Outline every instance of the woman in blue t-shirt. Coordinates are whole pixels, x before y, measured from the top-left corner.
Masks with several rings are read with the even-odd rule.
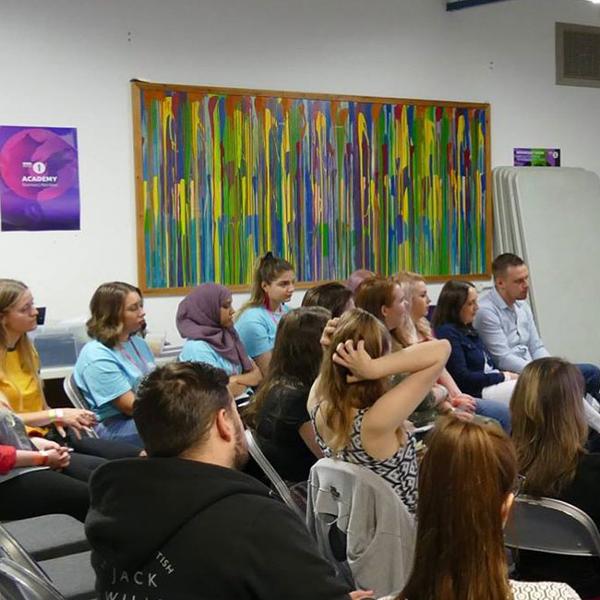
[[[121,282],[110,282],[101,285],[95,292],[90,303],[91,318],[87,322],[88,335],[93,339],[82,348],[74,370],[75,382],[98,417],[97,433],[104,438],[122,440],[143,447],[132,417],[135,390],[143,377],[155,367],[153,354],[143,338],[136,334],[145,326],[143,302],[140,290],[132,285]]]
[[[288,310],[285,305],[291,298],[295,288],[295,274],[293,266],[286,260],[273,256],[272,252],[268,252],[259,260],[254,276],[250,299],[241,307],[236,320],[235,327],[244,345],[249,356],[256,362],[264,376],[266,376],[271,358],[278,323],[280,319]]]
[[[229,388],[235,397],[242,393],[249,387],[255,387],[261,382],[262,376],[259,368],[249,357],[233,325],[233,316],[235,312],[232,306],[232,294],[226,287],[213,283],[206,283],[198,286],[179,304],[176,320],[178,331],[186,340],[178,360],[182,361],[203,362],[222,369],[229,375]]]

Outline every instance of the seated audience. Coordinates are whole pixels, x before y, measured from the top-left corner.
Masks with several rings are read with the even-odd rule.
[[[479,309],[475,317],[474,326],[498,368],[504,371],[521,373],[530,360],[550,356],[539,336],[530,307],[526,301],[529,287],[529,271],[523,260],[514,254],[504,253],[495,258],[492,264],[492,269],[494,280],[494,288],[479,301]],[[597,398],[600,388],[600,368],[591,364],[578,364],[585,379],[586,392]]]
[[[245,347],[248,354],[258,365],[263,376],[266,376],[273,349],[277,325],[280,319],[288,310],[285,305],[291,298],[294,291],[295,277],[293,266],[284,259],[275,257],[271,252],[267,252],[259,261],[254,273],[250,299],[239,310],[236,317],[235,327]]]
[[[258,444],[281,477],[292,482],[306,481],[311,467],[323,455],[316,441],[313,427],[306,406],[310,389],[319,372],[322,356],[320,338],[330,315],[329,311],[320,307],[306,307],[292,310],[280,319],[268,374],[256,396],[244,414],[244,419],[255,431]]]
[[[364,281],[357,291],[355,305],[366,310],[381,320],[390,331],[396,350],[407,347],[418,342],[433,340],[431,329],[425,317],[429,303],[425,284],[420,276],[410,273],[404,273],[396,279],[375,277]],[[495,402],[476,399],[462,392],[445,368],[430,392],[409,419],[418,426],[426,425],[434,420],[438,412],[447,412],[453,408],[472,413],[472,412],[497,419],[505,429],[509,429],[509,412],[507,406]]]
[[[352,291],[346,286],[338,282],[330,282],[308,289],[305,294],[302,301],[302,307],[315,306],[320,306],[329,310],[333,319],[341,316],[346,311],[354,308],[354,304]]]
[[[437,338],[446,339],[451,343],[452,351],[446,367],[449,372],[460,388],[473,395],[488,400],[496,400],[508,405],[518,377],[516,373],[508,371],[502,372],[496,368],[477,332],[472,325],[478,309],[477,300],[478,295],[473,283],[460,281],[447,281],[442,289],[433,317],[433,324]]]
[[[421,464],[419,476],[419,503],[417,515],[417,536],[414,567],[410,577],[401,594],[380,600],[555,600],[576,600],[580,597],[565,583],[526,583],[508,580],[503,529],[519,486],[515,453],[510,439],[493,423],[466,422],[454,416],[441,418],[428,443],[428,450]]]
[[[304,524],[280,501],[271,497],[267,488],[252,478],[238,471],[247,458],[244,430],[228,387],[228,378],[224,372],[202,363],[172,363],[157,369],[147,377],[139,388],[134,410],[134,418],[148,454],[148,459],[115,461],[100,468],[91,479],[91,508],[86,523],[86,531],[92,547],[92,563],[97,575],[97,597],[144,598],[267,600],[279,598],[289,600],[342,600],[348,598],[348,589],[337,580],[331,567],[319,554]],[[366,597],[369,593],[363,591],[352,598]]]
[[[517,452],[520,472],[525,476],[524,493],[538,497],[553,497],[577,506],[589,515],[600,528],[600,454],[587,452],[584,448],[588,432],[583,409],[584,380],[575,366],[559,358],[541,358],[529,363],[520,375],[511,402],[513,437]],[[598,558],[574,557],[519,551],[517,565],[519,577],[528,580],[539,578],[568,582],[583,598],[600,597],[600,564]]]
[[[449,345],[444,341],[432,341],[412,346],[404,350],[391,353],[391,336],[380,321],[364,310],[354,308],[341,317],[325,351],[319,377],[312,388],[308,402],[308,409],[315,427],[317,439],[325,455],[368,467],[388,481],[411,513],[415,511],[417,499],[416,481],[417,467],[415,437],[405,429],[405,421],[414,410],[439,376],[449,353]],[[409,374],[404,380],[391,388],[389,377],[401,372]]]
[[[31,292],[24,283],[10,279],[0,279],[0,393],[12,410],[17,413],[32,435],[47,437],[62,444],[67,443],[78,452],[110,458],[117,458],[125,456],[135,456],[139,451],[134,447],[124,444],[116,444],[86,436],[85,431],[96,423],[96,417],[92,411],[73,408],[50,409],[45,400],[41,379],[39,375],[40,364],[38,355],[27,334],[36,329],[38,312],[35,306]]]
[[[68,514],[81,521],[85,519],[89,503],[87,482],[92,472],[103,460],[94,456],[78,455],[71,455],[68,448],[41,437],[29,437],[22,421],[13,413],[4,400],[0,398],[0,498],[0,521],[13,520],[58,513]]]
[[[232,306],[232,294],[225,286],[212,283],[204,283],[195,288],[180,302],[177,313],[176,322],[179,333],[186,341],[179,357],[180,361],[204,362],[224,370],[229,375],[229,387],[235,397],[240,395],[249,387],[256,387],[262,380],[260,369],[249,357],[233,325],[234,310]]]
[[[87,322],[88,335],[93,339],[83,347],[75,366],[74,379],[89,405],[93,408],[99,421],[96,430],[102,438],[125,441],[138,447],[143,446],[132,418],[134,393],[142,377],[149,373],[155,366],[152,352],[142,337],[136,335],[144,323],[143,301],[139,289],[129,284],[121,282],[109,282],[101,285],[95,292],[90,303],[91,318]]]

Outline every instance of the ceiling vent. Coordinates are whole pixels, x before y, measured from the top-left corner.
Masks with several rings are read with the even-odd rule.
[[[556,83],[560,85],[600,87],[600,27],[596,27],[565,23],[556,23]]]

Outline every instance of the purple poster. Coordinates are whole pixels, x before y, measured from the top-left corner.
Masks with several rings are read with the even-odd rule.
[[[79,230],[80,223],[77,141],[76,128],[65,128],[0,126],[0,214],[2,231],[31,230]]]

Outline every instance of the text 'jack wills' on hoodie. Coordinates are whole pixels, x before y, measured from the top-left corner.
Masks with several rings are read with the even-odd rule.
[[[92,561],[97,577],[97,589],[99,600],[245,600],[306,600],[348,600],[348,589],[336,580],[330,565],[320,556],[304,525],[284,504],[270,496],[267,488],[249,476],[231,469],[189,460],[168,458],[114,460],[96,470],[91,481],[91,508],[86,521],[86,531],[92,547]]]

